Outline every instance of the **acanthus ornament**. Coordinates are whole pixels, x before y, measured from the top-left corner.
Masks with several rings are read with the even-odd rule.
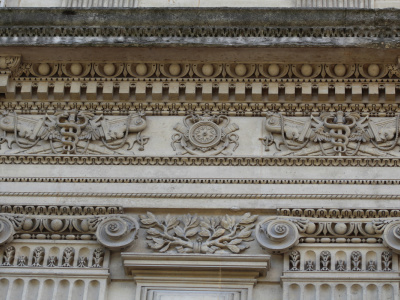
[[[288,217],[280,216],[278,217],[270,217],[262,221],[257,225],[256,232],[256,238],[263,248],[272,253],[285,253],[292,249],[299,243],[329,243],[333,242],[340,243],[360,243],[364,242],[373,243],[382,243],[396,253],[400,253],[400,218],[383,218],[373,219],[369,218],[355,219],[351,219],[343,218],[339,219],[329,218],[316,218]]]
[[[0,152],[4,152],[8,154],[69,154],[132,154],[131,150],[135,144],[139,144],[139,151],[144,150],[144,146],[150,138],[142,136],[142,132],[147,126],[144,113],[139,112],[120,117],[106,117],[103,115],[95,115],[87,111],[67,110],[57,112],[53,115],[37,116],[17,115],[16,113],[5,111],[0,115],[0,144],[6,144],[6,147],[2,147]]]
[[[140,219],[143,226],[149,228],[147,231],[148,246],[154,250],[163,253],[169,251],[175,251],[179,253],[201,253],[205,254],[226,252],[239,253],[248,248],[249,246],[244,244],[244,242],[255,240],[252,237],[253,229],[258,216],[247,213],[240,217],[227,216],[221,217],[203,217],[193,216],[189,214],[179,217],[168,215],[163,219],[159,219],[153,214],[149,212],[145,215],[141,215]]]
[[[220,154],[231,155],[231,152],[227,151],[231,144],[234,144],[232,151],[235,151],[239,145],[238,141],[240,137],[234,132],[240,129],[238,125],[230,122],[230,118],[224,115],[212,115],[206,114],[202,116],[194,114],[185,117],[183,121],[183,126],[180,122],[173,127],[178,133],[172,134],[172,141],[171,145],[174,150],[177,151],[176,144],[180,146],[182,151],[177,152],[178,155],[190,154],[195,155],[206,154],[212,156]]]
[[[16,71],[20,65],[21,61],[21,56],[19,55],[0,55],[0,74],[9,74]],[[15,75],[19,75],[17,74],[12,74]]]
[[[391,117],[377,117],[361,116],[359,113],[338,111],[322,113],[318,116],[302,117],[293,117],[285,116],[280,113],[268,113],[265,123],[265,128],[267,132],[266,136],[261,139],[266,151],[271,151],[270,146],[274,144],[276,149],[273,154],[277,156],[361,156],[400,157],[399,146],[399,115]]]

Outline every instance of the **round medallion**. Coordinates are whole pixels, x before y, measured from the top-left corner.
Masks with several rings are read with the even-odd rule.
[[[195,124],[190,128],[189,133],[189,138],[191,143],[196,146],[204,148],[205,147],[210,147],[214,146],[220,142],[221,136],[221,131],[219,127],[215,123],[207,121],[203,121]]]

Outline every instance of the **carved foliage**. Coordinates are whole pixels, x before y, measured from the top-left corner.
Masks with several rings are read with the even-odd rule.
[[[70,247],[68,247],[64,250],[62,258],[62,267],[72,267],[73,265],[74,260],[75,252],[74,248]]]
[[[346,269],[346,262],[343,260],[338,260],[336,263],[336,271],[345,271]]]
[[[11,55],[0,55],[0,74],[5,74],[13,72],[15,72],[18,67],[19,67],[21,60],[21,56],[17,55],[9,56]],[[18,75],[18,71],[17,74],[13,74],[16,75]]]
[[[183,125],[180,123],[176,124],[174,128],[178,133],[172,134],[172,148],[176,151],[177,149],[175,144],[178,144],[182,150],[177,153],[179,155],[187,154],[197,155],[202,154],[213,155],[217,155],[221,153],[225,155],[230,155],[231,153],[227,151],[232,143],[234,152],[239,145],[239,136],[235,132],[240,128],[235,123],[231,123],[229,117],[222,115],[213,116],[211,115],[207,115],[201,116],[192,114],[184,118]]]
[[[292,251],[290,254],[289,259],[290,271],[298,271],[300,266],[300,252],[298,251]]]
[[[331,255],[329,251],[322,251],[320,255],[320,270],[323,271],[330,271],[331,263]]]
[[[34,250],[33,255],[33,261],[32,266],[35,267],[39,267],[43,266],[43,262],[45,253],[45,249],[42,247],[38,247]]]
[[[278,113],[268,113],[265,123],[267,133],[265,137],[261,139],[266,151],[271,151],[270,146],[274,144],[277,151],[274,155],[285,156],[291,155],[302,156],[316,156],[320,155],[327,156],[353,156],[357,155],[362,156],[385,156],[400,157],[399,151],[392,151],[399,146],[399,116],[382,118],[370,118],[353,112],[347,113],[340,111],[335,112],[322,113],[317,117],[313,116],[309,117],[288,117]]]
[[[81,111],[72,110],[58,112],[53,115],[49,115],[37,117],[21,115],[15,113],[3,112],[0,116],[0,144],[5,143],[10,152],[15,153],[26,153],[33,154],[37,153],[46,154],[83,154],[87,153],[98,154],[112,154],[114,153],[125,154],[132,149],[135,144],[139,144],[139,150],[144,150],[144,146],[148,141],[148,137],[142,136],[142,132],[146,127],[145,117],[143,113],[132,113],[125,117],[106,117],[102,115],[97,116],[86,111]]]
[[[362,255],[360,251],[353,251],[351,254],[351,263],[352,271],[361,271]]]
[[[2,266],[11,266],[13,264],[15,256],[15,248],[13,246],[9,246],[4,250],[3,261]]]
[[[392,269],[392,253],[388,251],[384,251],[382,254],[382,270],[385,271],[391,271]]]
[[[105,253],[103,248],[98,248],[94,250],[93,257],[92,267],[95,268],[101,268],[103,264],[104,259],[104,255]]]
[[[254,224],[258,216],[247,213],[240,217],[232,217],[227,215],[223,217],[203,217],[193,216],[189,214],[179,217],[168,215],[164,219],[159,219],[153,214],[149,212],[145,215],[141,215],[140,218],[143,225],[148,228],[147,233],[147,238],[151,241],[148,243],[149,247],[159,252],[176,251],[179,253],[217,253],[223,251],[229,251],[233,253],[239,253],[249,247],[243,243],[253,240],[252,235]]]

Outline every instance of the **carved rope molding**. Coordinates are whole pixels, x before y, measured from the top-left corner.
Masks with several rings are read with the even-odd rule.
[[[102,245],[112,250],[116,250],[130,246],[135,240],[139,227],[138,222],[133,218],[123,215],[115,215],[111,214],[107,215],[34,215],[18,214],[0,213],[0,246],[10,242],[15,238],[29,239],[33,238],[40,239],[71,239],[90,240],[94,238]]]
[[[24,197],[28,196],[37,197],[80,197],[84,198],[91,197],[116,198],[123,198],[127,199],[132,198],[148,198],[167,199],[171,198],[186,199],[264,199],[308,199],[306,200],[315,199],[343,199],[348,200],[352,199],[361,200],[400,200],[400,195],[394,195],[370,194],[363,195],[361,194],[236,194],[197,193],[118,193],[103,193],[67,192],[0,192],[0,197]]]
[[[400,253],[400,218],[387,218],[337,219],[289,217],[278,216],[280,217],[270,217],[258,223],[256,230],[256,238],[262,247],[268,251],[274,253],[284,253],[294,248],[299,242],[306,243],[382,243],[396,253]]]

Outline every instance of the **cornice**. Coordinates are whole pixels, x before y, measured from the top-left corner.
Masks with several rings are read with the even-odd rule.
[[[171,183],[188,184],[269,184],[297,184],[301,185],[316,184],[329,184],[352,185],[400,185],[400,180],[388,179],[307,179],[295,179],[273,178],[269,179],[263,178],[200,178],[143,178],[121,177],[0,177],[0,182],[31,182],[54,183],[125,183],[129,184],[136,183],[157,184],[160,183],[167,184]]]
[[[159,165],[166,166],[170,165],[189,166],[287,166],[345,166],[368,167],[396,167],[400,166],[400,158],[394,158],[354,157],[336,157],[332,156],[316,157],[277,157],[271,156],[259,157],[221,157],[211,156],[207,157],[181,156],[158,157],[142,156],[99,156],[67,155],[63,156],[59,155],[48,155],[44,156],[34,155],[2,155],[0,158],[0,164],[32,164],[65,165]]]
[[[163,47],[167,46],[246,47],[252,46],[321,47],[354,47],[399,48],[398,35],[400,12],[394,9],[376,10],[307,9],[291,8],[284,9],[242,8],[153,8],[131,9],[93,8],[89,9],[33,8],[10,8],[1,10],[0,33],[1,46],[12,46],[16,45],[33,46],[49,45],[78,46],[86,45],[95,46]]]

